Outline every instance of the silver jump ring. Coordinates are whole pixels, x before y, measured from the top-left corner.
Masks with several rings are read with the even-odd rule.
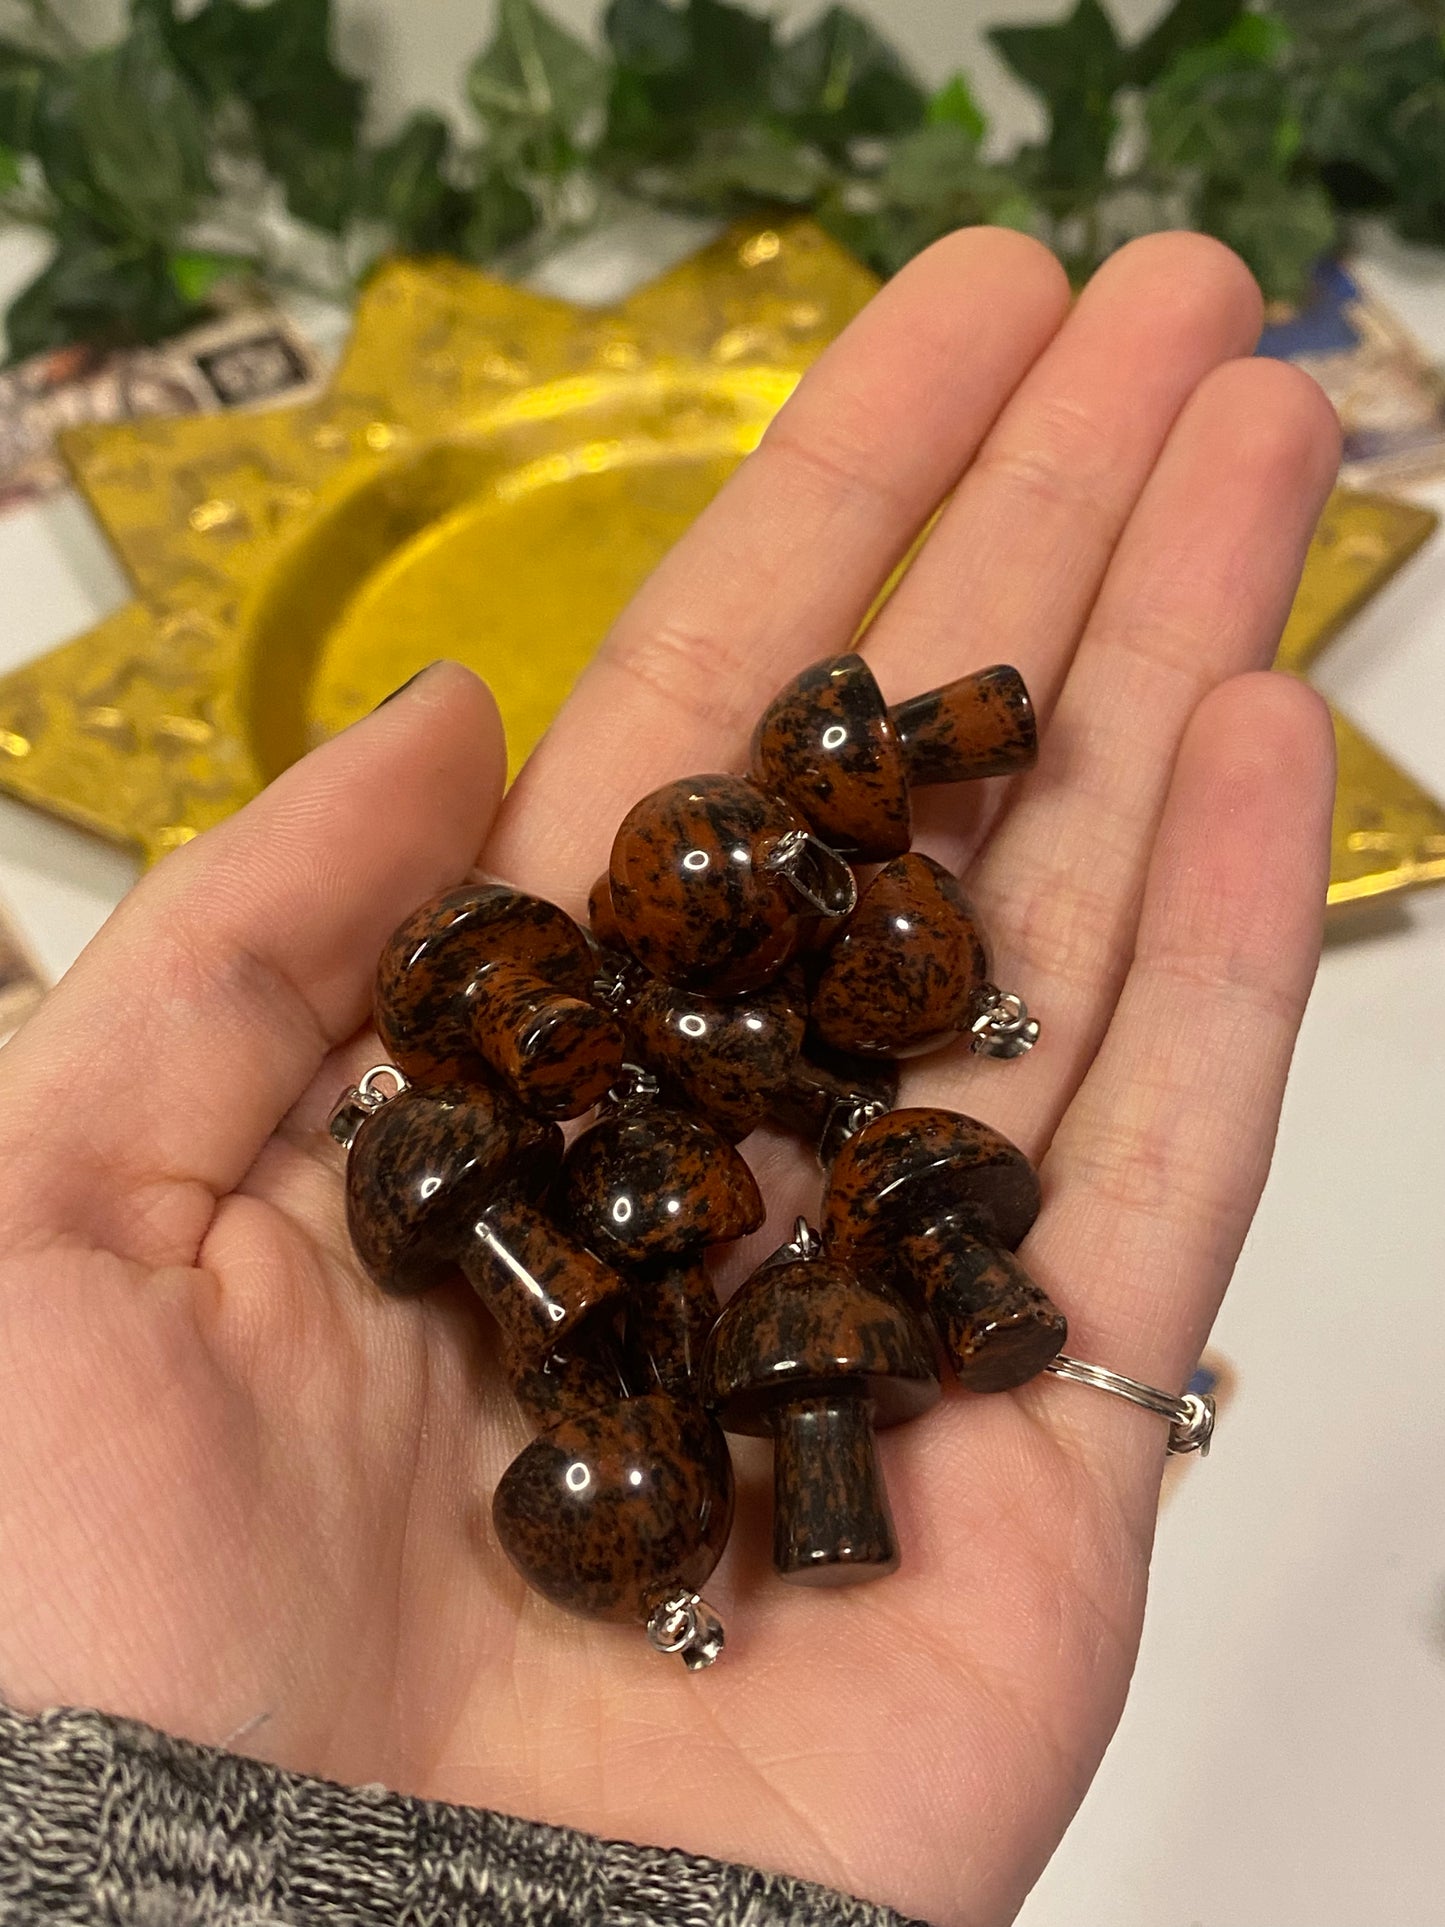
[[[1216,1401],[1212,1395],[1188,1392],[1175,1396],[1124,1375],[1061,1353],[1044,1368],[1054,1375],[1113,1394],[1169,1420],[1168,1454],[1198,1453],[1207,1457],[1216,1421]]]

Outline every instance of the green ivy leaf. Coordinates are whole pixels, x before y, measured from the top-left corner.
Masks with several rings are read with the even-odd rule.
[[[1072,14],[1057,24],[991,28],[988,37],[1017,78],[1039,95],[1050,113],[1050,129],[1043,153],[1044,178],[1050,186],[1077,192],[1094,191],[1104,177],[1117,125],[1115,96],[1128,79],[1128,59],[1099,0],[1078,0]]]
[[[495,37],[469,70],[467,92],[488,133],[488,144],[501,162],[513,161],[542,175],[558,175],[574,165],[581,145],[604,104],[607,76],[603,62],[579,39],[559,26],[532,0],[501,0]]]
[[[671,171],[659,185],[674,201],[726,214],[764,203],[805,206],[814,200],[831,176],[830,166],[819,151],[781,130],[758,125],[732,130],[711,130],[703,136],[690,160]]]
[[[19,156],[7,145],[0,141],[0,193],[7,191],[18,184],[20,177],[20,167]]]
[[[256,262],[252,257],[232,253],[192,250],[173,253],[168,257],[167,266],[173,286],[185,302],[199,306],[207,304],[220,284],[255,272]]]
[[[1302,131],[1280,58],[1285,42],[1274,24],[1256,16],[1244,16],[1218,41],[1181,52],[1147,96],[1146,113],[1153,165],[1165,170],[1184,169],[1222,180],[1245,181],[1269,172],[1282,177],[1300,149]]]
[[[95,230],[159,244],[194,217],[200,198],[210,187],[205,119],[193,89],[171,60],[169,47],[151,19],[141,16],[123,40],[44,74],[30,131],[32,145],[51,190],[62,207]]]
[[[451,127],[441,116],[429,110],[414,111],[391,141],[365,151],[360,164],[356,209],[361,216],[383,223],[390,230],[390,245],[403,253],[456,252],[461,234],[472,214],[472,197],[454,182],[458,167]]]
[[[259,157],[282,183],[289,208],[299,218],[330,232],[340,233],[354,209],[359,183],[358,145],[366,92],[363,84],[341,70],[332,56],[331,0],[270,0],[254,7],[236,0],[211,0],[188,19],[173,22],[168,35],[177,58],[213,109],[235,100],[246,108]],[[171,0],[148,0],[148,4],[165,8]]]
[[[531,197],[501,167],[485,170],[475,187],[457,239],[457,250],[462,258],[477,265],[485,265],[501,252],[525,239],[538,225],[538,211]]]
[[[32,144],[32,131],[39,98],[50,64],[25,48],[0,39],[0,141],[17,154],[29,152]]]
[[[958,71],[928,102],[926,118],[929,124],[957,127],[969,136],[975,147],[980,146],[987,132],[988,120],[978,105],[963,73]]]
[[[882,137],[911,130],[922,123],[928,106],[924,92],[897,54],[870,24],[844,6],[832,6],[810,27],[776,52],[768,68],[768,98],[773,109],[806,138],[838,153],[854,138]]]
[[[611,0],[604,17],[604,33],[609,47],[619,66],[637,75],[650,76],[674,73],[686,66],[691,54],[691,36],[685,17],[665,0]]]
[[[42,272],[10,306],[6,319],[9,358],[13,360],[82,340],[104,348],[159,340],[201,320],[204,310],[184,297],[172,277],[168,255],[160,248],[121,243],[72,221],[60,229],[56,254]]]
[[[1188,47],[1220,39],[1244,13],[1243,0],[1175,0],[1175,5],[1128,51],[1128,79],[1133,86],[1147,87]]]
[[[1267,174],[1248,184],[1207,195],[1199,210],[1202,226],[1239,252],[1255,275],[1267,300],[1295,301],[1303,295],[1315,265],[1337,244],[1337,225],[1329,197],[1316,182],[1291,183]]]

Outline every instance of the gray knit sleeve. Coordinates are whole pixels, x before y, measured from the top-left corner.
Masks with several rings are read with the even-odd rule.
[[[27,1718],[0,1705],[0,1927],[92,1927],[445,1927],[801,1927],[925,1927],[884,1908],[787,1877],[668,1850],[622,1844],[485,1811],[405,1798],[378,1788],[350,1789],[172,1738],[131,1721],[69,1708]]]

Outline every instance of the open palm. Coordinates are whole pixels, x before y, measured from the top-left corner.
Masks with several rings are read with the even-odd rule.
[[[1332,413],[1304,376],[1249,355],[1259,297],[1233,256],[1199,238],[1162,236],[1123,249],[1072,307],[1057,263],[1022,236],[978,229],[942,242],[892,282],[812,371],[757,452],[639,594],[506,800],[496,711],[468,672],[442,664],[142,882],[0,1063],[0,1695],[15,1704],[86,1703],[312,1771],[782,1868],[948,1923],[1007,1920],[1057,1841],[1117,1720],[1137,1644],[1166,1428],[1151,1416],[1053,1379],[995,1398],[959,1396],[880,1442],[904,1563],[887,1582],[842,1592],[792,1591],[767,1571],[766,1452],[739,1441],[739,1523],[708,1594],[730,1629],[723,1664],[693,1676],[628,1629],[570,1620],[525,1591],[491,1536],[489,1494],[523,1437],[476,1300],[460,1285],[418,1302],[383,1299],[350,1256],[328,1105],[379,1049],[362,1033],[378,948],[404,913],[477,863],[579,912],[625,808],[668,777],[739,766],[755,711],[801,663],[842,648],[938,503],[948,504],[865,646],[890,701],[995,660],[1021,667],[1045,723],[1039,767],[1008,790],[932,792],[919,816],[922,847],[966,872],[1007,985],[1043,1019],[1041,1047],[1012,1065],[947,1053],[909,1068],[904,1101],[948,1104],[992,1121],[1042,1161],[1045,1210],[1022,1255],[1072,1321],[1069,1350],[1172,1388],[1188,1377],[1256,1202],[1318,940],[1331,783],[1330,724],[1318,700],[1267,664],[1338,452]],[[760,1135],[748,1145],[771,1209],[756,1248],[780,1243],[819,1185],[798,1148]]]

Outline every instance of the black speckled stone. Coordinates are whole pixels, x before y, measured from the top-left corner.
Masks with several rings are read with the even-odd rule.
[[[604,1620],[645,1623],[654,1607],[676,1590],[700,1591],[724,1550],[732,1519],[733,1483],[730,1457],[720,1428],[699,1409],[657,1394],[628,1399],[564,1420],[530,1443],[506,1471],[493,1498],[493,1520],[502,1546],[527,1582],[556,1605],[577,1614]]]
[[[814,1029],[826,1044],[849,1052],[912,1054],[946,1045],[967,1029],[976,1016],[991,976],[989,949],[975,914],[957,879],[929,857],[914,852],[889,862],[872,880],[826,957],[811,1003]]]
[[[763,712],[753,739],[751,766],[755,781],[795,809],[826,844],[853,861],[882,861],[908,850],[910,839],[910,810],[902,751],[874,675],[860,656],[850,653],[818,661],[793,678]]]
[[[757,1128],[788,1089],[806,1029],[806,1009],[791,986],[776,982],[739,999],[723,1000],[677,989],[652,979],[637,995],[626,1018],[630,1043],[641,1059],[684,1103],[734,1142]]]
[[[932,1343],[910,1309],[889,1288],[837,1261],[814,1259],[768,1263],[750,1277],[720,1315],[709,1344],[702,1375],[703,1396],[727,1430],[774,1436],[774,1560],[782,1577],[817,1586],[855,1583],[893,1571],[899,1558],[872,1442],[873,1427],[906,1421],[926,1409],[940,1396]]]
[[[1035,712],[1020,673],[1012,666],[996,665],[894,706],[889,714],[900,741],[909,782],[913,787],[1013,774],[1031,767],[1037,759],[1038,739]]]
[[[503,1195],[526,1201],[539,1197],[561,1164],[563,1143],[558,1126],[528,1117],[498,1090],[476,1088],[463,1092],[408,1090],[386,1102],[362,1123],[347,1162],[347,1217],[353,1243],[368,1274],[387,1292],[409,1294],[427,1290],[448,1274],[471,1241],[473,1222]]]
[[[517,1100],[543,1116],[576,1116],[592,1105],[615,1076],[622,1054],[622,1035],[608,1013],[590,1008],[596,959],[587,937],[559,907],[502,883],[483,881],[447,891],[420,906],[392,935],[379,961],[374,1009],[377,1028],[387,1052],[415,1085],[444,1087],[501,1077]]]
[[[939,1108],[906,1106],[874,1121],[842,1148],[831,1170],[823,1200],[823,1231],[828,1250],[844,1255],[888,1257],[899,1239],[947,1216],[973,1221],[978,1236],[1010,1251],[1022,1242],[1041,1208],[1038,1176],[1025,1154],[992,1127],[964,1115]]]
[[[719,1309],[716,1291],[701,1253],[659,1260],[627,1271],[628,1303],[626,1315],[626,1369],[629,1382],[640,1390],[661,1390],[683,1400],[699,1398],[702,1360]]]
[[[1006,1391],[1029,1381],[1063,1349],[1067,1339],[1067,1319],[1010,1252],[977,1239],[968,1217],[947,1216],[898,1241],[893,1276],[927,1311],[960,1384],[974,1392]]]
[[[764,1217],[763,1201],[750,1171],[733,1146],[708,1124],[663,1104],[620,1107],[581,1134],[568,1150],[558,1193],[559,1207],[581,1240],[613,1262],[633,1265],[736,1239],[759,1227]]]
[[[775,864],[779,845],[790,833],[806,830],[801,817],[742,778],[726,775],[704,775],[673,782],[647,796],[627,813],[614,841],[610,870],[612,915],[627,948],[664,982],[721,996],[741,995],[768,983],[795,953],[810,907]]]

